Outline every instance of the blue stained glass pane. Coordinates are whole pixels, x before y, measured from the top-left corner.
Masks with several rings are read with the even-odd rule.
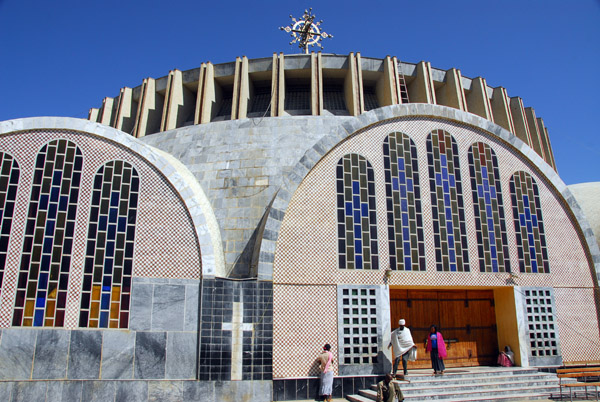
[[[57,203],[52,202],[49,205],[47,218],[54,219],[55,219],[57,215],[57,211],[58,207]]]
[[[107,237],[109,239],[115,239],[116,237],[116,225],[111,224],[111,225],[108,226]]]
[[[362,203],[361,206],[361,212],[363,216],[368,216],[368,203]]]
[[[535,260],[530,261],[532,262],[532,272],[537,273],[538,271],[537,261]]]
[[[489,233],[490,239],[490,243],[495,243],[495,235],[493,229],[490,228]]]
[[[403,212],[407,212],[408,210],[408,203],[406,199],[402,199],[400,203],[401,205],[401,209]]]
[[[355,247],[355,252],[359,253],[362,249],[362,241],[359,239],[355,239],[354,243]]]
[[[359,225],[354,225],[354,236],[356,239],[360,239],[362,234],[361,226]]]
[[[359,210],[355,210],[354,213],[354,219],[355,223],[360,223],[361,221],[361,217],[360,212]]]
[[[99,326],[103,328],[109,327],[108,326],[108,316],[109,316],[107,311],[102,311],[100,314],[100,321]]]
[[[115,248],[114,246],[114,242],[107,242],[106,247],[106,251],[105,256],[108,257],[113,257],[114,255]]]
[[[408,213],[402,213],[401,216],[402,225],[404,226],[408,226],[409,224],[409,222]]]
[[[113,259],[109,258],[106,258],[104,261],[105,272],[112,272],[113,264]],[[110,281],[108,284],[109,287],[110,283]]]
[[[447,220],[446,226],[448,233],[452,233],[453,231],[453,222],[449,220],[448,222]]]
[[[108,309],[110,306],[110,293],[102,293],[101,300],[101,308],[104,309]]]
[[[496,188],[495,186],[491,186],[490,189],[490,191],[492,198],[496,199],[495,198],[497,197]]]
[[[451,220],[452,218],[452,212],[450,207],[446,207],[445,210],[445,217],[447,220]]]
[[[126,231],[126,227],[127,221],[126,217],[120,217],[118,220],[118,231],[120,232],[124,232]]]
[[[413,179],[408,179],[407,182],[407,187],[408,191],[413,192],[414,190],[414,184]]]
[[[525,215],[521,213],[520,215],[519,213],[519,221],[521,226],[525,226],[526,224],[526,220]]]
[[[528,232],[532,232],[533,231],[533,227],[531,222],[529,220],[527,223],[527,230]]]
[[[489,182],[486,175],[485,177],[484,175],[483,181],[483,185],[486,192],[490,191],[489,190]]]
[[[41,260],[40,269],[42,271],[49,271],[50,267],[51,260],[51,256],[49,255],[43,255]]]
[[[483,198],[484,194],[483,186],[479,185],[477,187],[477,192],[479,197],[482,198]]]
[[[529,205],[529,196],[525,194],[523,196],[523,200],[525,205]]]
[[[40,196],[40,200],[39,209],[46,210],[47,210],[48,207],[49,197],[47,194],[44,194]]]
[[[46,298],[46,292],[42,291],[38,291],[37,294],[36,300],[36,304],[35,304],[37,308],[42,308],[45,306]]]
[[[50,196],[50,200],[53,202],[58,202],[60,191],[60,187],[56,187],[54,185],[51,189]]]
[[[411,258],[409,257],[405,257],[404,260],[404,266],[405,270],[411,270]]]
[[[493,231],[494,223],[492,218],[488,218],[487,220],[487,224],[490,231]],[[490,212],[488,212],[488,215],[491,215],[491,209],[490,207]]]
[[[48,273],[40,273],[38,283],[38,289],[47,289],[48,283]]]
[[[358,181],[354,181],[353,180],[352,185],[353,194],[359,194],[360,192],[360,185]]]
[[[111,194],[110,206],[114,207],[117,206],[118,206],[119,200],[119,193],[114,191]]]
[[[68,196],[61,196],[59,202],[59,210],[62,211],[66,211],[68,206]]]
[[[491,253],[492,257],[492,258],[496,259],[497,257],[497,251],[496,246],[492,245],[490,248]]]
[[[491,205],[487,204],[486,207],[486,212],[488,216],[489,217],[493,216],[492,211]],[[490,218],[488,219],[493,219],[491,218]]]
[[[526,218],[528,221],[531,220],[531,212],[529,208],[527,207],[525,207],[525,212]]]
[[[454,235],[450,234],[448,234],[448,243],[452,246],[450,247],[454,247]]]
[[[46,253],[50,253],[52,250],[52,244],[53,246],[52,238],[48,237],[44,239],[43,248],[43,252]]]
[[[394,177],[393,179],[392,177],[392,186],[393,190],[398,191],[399,189],[399,183],[398,178]]]
[[[362,269],[363,267],[363,262],[362,255],[355,254],[355,264],[357,269]]]
[[[62,171],[59,170],[55,170],[53,174],[53,183],[54,185],[58,185],[60,183],[62,176]]]
[[[449,177],[448,176],[448,171],[447,167],[443,166],[442,169],[442,176],[443,180],[447,181]]]
[[[443,190],[445,193],[449,192],[449,186],[448,181],[445,180],[443,183]]]
[[[488,175],[488,171],[486,166],[481,166],[481,172],[483,177],[486,178]],[[484,179],[484,184],[487,180],[488,179]]]
[[[530,246],[529,248],[530,254],[530,258],[533,260],[537,259],[536,258],[536,251],[534,246]]]
[[[492,262],[492,268],[493,272],[498,272],[499,270],[498,265],[498,261],[495,259],[493,259]]]
[[[112,208],[112,206],[109,210],[109,222],[114,223],[116,223],[118,214],[118,208]]]
[[[400,194],[401,198],[406,198],[407,196],[407,191],[406,186],[401,186],[400,189]]]
[[[441,174],[437,173],[436,172],[435,177],[436,185],[439,186],[443,185],[442,184],[442,179]]]
[[[398,170],[401,171],[405,171],[405,165],[404,158],[400,158],[399,156],[398,161]]]
[[[532,233],[528,233],[528,241],[530,245],[533,245],[534,243],[534,238]]]
[[[490,204],[491,202],[490,194],[491,193],[487,192],[485,194],[485,202],[486,204]]]
[[[404,171],[400,171],[399,173],[400,183],[405,184],[406,182],[406,175]]]
[[[451,205],[450,194],[446,193],[444,195],[444,202],[447,206]]]
[[[352,216],[353,214],[352,206],[352,202],[347,201],[346,203],[345,201],[345,214],[348,216]]]
[[[42,308],[41,310],[37,310],[35,311],[34,320],[34,326],[43,326],[44,312],[44,311]]]
[[[451,263],[453,264],[450,264],[450,270],[454,272],[458,271],[457,270],[457,267],[455,263]]]
[[[450,262],[455,263],[456,261],[456,257],[454,249],[449,249],[449,258]]]
[[[353,209],[359,209],[360,207],[360,196],[356,195],[354,195],[353,198]]]
[[[48,220],[47,219],[46,224],[45,236],[52,236],[54,235],[55,221],[53,220]],[[46,240],[48,240],[47,238]]]
[[[536,215],[533,215],[532,218],[532,222],[535,227],[539,226],[538,225],[538,220]]]
[[[456,188],[455,175],[451,174],[453,175],[450,175],[449,180],[450,186],[454,188],[455,186]]]
[[[103,275],[102,285],[105,287],[110,287],[111,285],[111,275],[105,275],[104,277]]]
[[[410,246],[410,242],[406,241],[404,241],[403,244],[403,251],[405,255],[410,255],[411,248]]]
[[[446,155],[442,153],[440,156],[441,164],[445,166],[447,165],[447,159]]]
[[[99,222],[98,229],[104,231],[108,228],[107,227],[108,219],[106,215],[103,215],[99,217]]]

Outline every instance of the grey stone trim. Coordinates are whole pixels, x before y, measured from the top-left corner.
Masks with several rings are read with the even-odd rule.
[[[338,143],[374,125],[383,123],[388,120],[406,117],[418,117],[444,119],[468,125],[490,133],[512,148],[526,160],[530,162],[531,166],[539,172],[563,199],[564,206],[568,208],[577,222],[588,249],[596,274],[596,280],[600,281],[600,249],[589,224],[582,210],[572,194],[554,169],[546,162],[530,147],[511,133],[500,126],[475,114],[444,106],[420,103],[411,103],[407,104],[387,106],[367,112],[357,117],[348,119],[322,138],[310,149],[304,155],[297,164],[298,169],[294,168],[292,172],[283,178],[282,187],[273,202],[273,207],[267,219],[265,235],[268,229],[268,238],[263,237],[258,266],[258,278],[262,280],[272,280],[273,276],[274,246],[267,243],[277,241],[283,217],[293,194],[303,179],[323,156],[336,147]],[[309,171],[303,176],[298,175],[298,172]]]
[[[196,231],[201,252],[202,270],[203,276],[224,276],[225,270],[221,238],[217,221],[212,208],[203,190],[187,167],[170,155],[146,144],[119,130],[93,122],[87,120],[63,117],[36,117],[4,121],[0,122],[0,136],[16,132],[41,129],[73,130],[95,135],[124,146],[141,157],[156,168],[168,181],[178,193],[189,212]]]

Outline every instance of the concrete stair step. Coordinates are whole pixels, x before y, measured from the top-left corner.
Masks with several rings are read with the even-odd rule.
[[[441,391],[451,392],[460,391],[483,390],[501,388],[507,389],[534,386],[558,387],[558,381],[551,379],[546,380],[516,381],[491,382],[478,384],[451,384],[422,386],[406,387],[401,387],[404,393],[412,395]],[[370,390],[374,390],[372,387]]]
[[[530,393],[530,391],[545,393],[556,392],[560,392],[558,385],[548,385],[544,384],[540,385],[518,384],[515,386],[509,386],[509,384],[494,384],[496,385],[483,388],[479,387],[468,389],[431,389],[428,393],[425,389],[421,392],[414,393],[407,390],[403,389],[404,396],[408,399],[418,399],[429,400],[440,399],[440,397],[467,396],[474,396],[478,395],[482,396],[499,395],[510,393]],[[376,400],[376,391],[370,389],[368,390],[360,390],[358,395]]]
[[[531,374],[515,376],[506,375],[468,378],[467,377],[459,378],[448,376],[432,376],[416,379],[410,379],[410,382],[400,382],[401,387],[407,390],[417,388],[446,387],[450,386],[469,385],[474,386],[480,384],[497,383],[534,382],[547,381],[558,382],[556,375],[544,373]],[[372,385],[370,389],[376,389],[376,385]]]

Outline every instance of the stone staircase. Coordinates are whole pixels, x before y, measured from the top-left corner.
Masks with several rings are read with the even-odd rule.
[[[492,401],[508,401],[546,399],[560,396],[558,379],[554,373],[539,372],[536,368],[518,368],[475,367],[471,368],[452,368],[447,370],[443,376],[433,376],[430,370],[410,370],[406,381],[399,381],[406,402],[426,401],[433,400],[441,402]],[[360,390],[358,395],[348,395],[347,400],[354,402],[371,402],[376,400],[376,386],[372,386],[370,389]]]

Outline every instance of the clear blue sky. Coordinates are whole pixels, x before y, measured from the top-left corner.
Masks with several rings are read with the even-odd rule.
[[[509,95],[522,97],[526,106],[532,106],[548,127],[560,175],[567,184],[600,180],[600,132],[597,121],[600,105],[600,0],[556,0],[389,1],[243,1],[65,0],[0,0],[0,120],[24,117],[50,115],[86,118],[89,107],[99,107],[104,96],[116,96],[122,86],[137,87],[145,77],[161,78],[171,69],[188,70],[208,61],[215,63],[233,61],[236,56],[269,57],[275,52],[296,53],[298,48],[289,46],[289,37],[277,28],[290,22],[289,13],[299,17],[304,9],[312,6],[325,31],[334,35],[334,39],[326,40],[324,52],[342,54],[358,52],[367,57],[394,55],[406,62],[430,61],[438,69],[459,68],[465,77],[485,77],[489,85],[506,87]]]

